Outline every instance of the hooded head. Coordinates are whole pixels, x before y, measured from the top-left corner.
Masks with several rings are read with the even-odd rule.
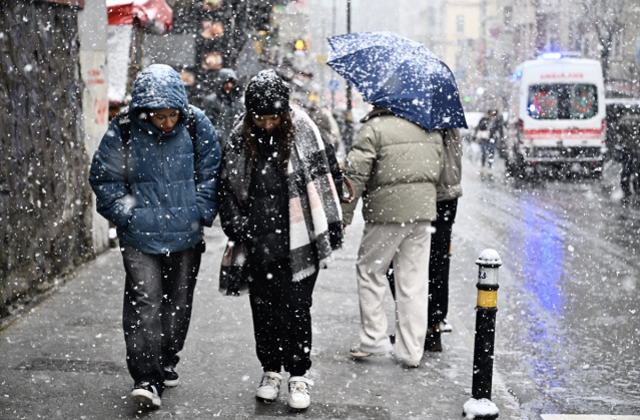
[[[227,95],[231,95],[236,96],[239,92],[237,84],[237,76],[234,70],[227,68],[222,68],[218,74],[218,79],[217,83],[218,85],[218,89]]]
[[[274,70],[264,70],[251,79],[245,91],[245,106],[249,114],[258,116],[269,115],[279,115],[289,110],[289,104],[290,86],[279,77]]]
[[[218,77],[219,82],[223,84],[229,81],[237,82],[237,76],[234,70],[230,68],[223,68],[219,70]]]
[[[189,115],[188,101],[184,84],[180,76],[172,67],[162,64],[153,64],[142,71],[135,80],[132,92],[132,99],[129,107],[131,111],[142,110],[149,110],[170,108],[179,110],[182,115]]]

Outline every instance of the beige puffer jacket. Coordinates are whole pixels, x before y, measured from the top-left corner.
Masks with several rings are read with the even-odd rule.
[[[364,124],[360,130],[346,159],[345,174],[354,188],[355,198],[351,203],[342,203],[343,221],[346,225],[351,223],[358,199],[363,196],[363,215],[366,223],[400,223],[436,220],[436,186],[442,169],[443,155],[442,134],[438,131],[428,131],[409,121],[394,115],[388,111],[376,108],[363,119]]]

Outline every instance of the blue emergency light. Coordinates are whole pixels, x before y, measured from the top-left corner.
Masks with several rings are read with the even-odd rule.
[[[522,71],[517,71],[511,75],[510,81],[513,82],[517,81],[518,80],[522,77]]]
[[[540,57],[544,59],[559,59],[563,57],[562,53],[559,53],[556,52],[552,53],[543,53]]]

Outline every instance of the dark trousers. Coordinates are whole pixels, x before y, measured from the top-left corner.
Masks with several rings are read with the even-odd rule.
[[[179,359],[177,353],[183,349],[191,317],[193,296],[203,250],[202,244],[180,252],[158,255],[145,254],[124,243],[121,247],[126,275],[126,279],[123,310],[123,319],[128,369],[135,383],[149,382],[157,387],[160,392],[164,389],[164,366],[176,366]]]
[[[431,329],[446,318],[448,312],[449,290],[449,280],[451,249],[451,242],[452,228],[457,212],[457,205],[458,199],[437,202],[437,219],[431,223],[435,230],[431,237],[431,245],[429,263],[429,298],[428,321],[428,329]],[[395,300],[395,292],[393,270],[391,265],[387,275],[391,288],[392,294]]]
[[[431,328],[444,320],[448,313],[449,289],[449,281],[451,250],[451,243],[452,227],[456,216],[458,199],[443,201],[437,202],[437,220],[431,223],[435,230],[431,237],[431,247],[429,267],[429,317],[428,326]]]
[[[280,372],[282,367],[293,376],[303,376],[311,366],[310,354],[312,343],[311,315],[312,295],[318,272],[298,282],[293,282],[288,260],[279,260],[265,265],[249,263],[249,268],[252,279],[249,285],[250,301],[252,312],[257,355],[264,371]]]
[[[481,164],[484,168],[485,164],[488,168],[492,168],[494,160],[495,149],[496,145],[495,142],[485,141],[484,140],[480,142],[481,150]]]
[[[631,187],[637,193],[639,184],[638,179],[638,161],[635,155],[635,151],[631,151],[627,149],[624,149],[621,160],[622,167],[621,172],[621,176],[620,183],[622,191],[627,195],[631,194]],[[631,178],[635,176],[633,185],[631,185]]]

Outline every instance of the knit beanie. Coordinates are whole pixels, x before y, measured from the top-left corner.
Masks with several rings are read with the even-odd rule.
[[[263,70],[251,79],[245,91],[245,106],[248,112],[253,115],[276,115],[281,114],[289,110],[289,104],[290,86],[278,76],[274,70]]]

